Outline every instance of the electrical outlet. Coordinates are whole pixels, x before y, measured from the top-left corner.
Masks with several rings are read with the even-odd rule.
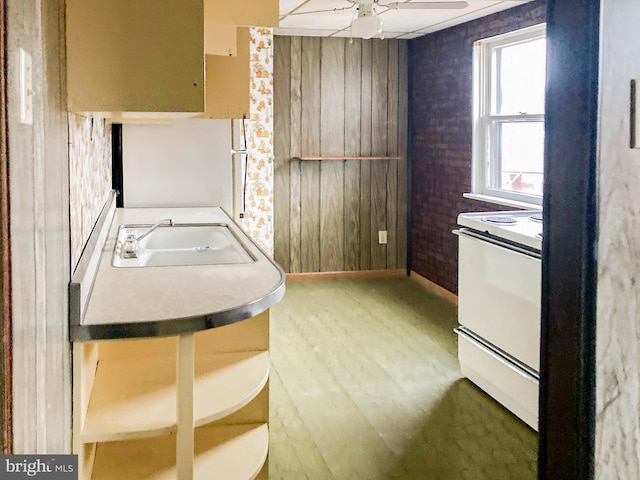
[[[32,73],[32,62],[31,57],[24,49],[20,48],[19,53],[20,83],[20,123],[30,125],[33,123],[33,96]]]
[[[381,244],[387,244],[387,231],[385,230],[383,231],[378,231],[378,243]]]

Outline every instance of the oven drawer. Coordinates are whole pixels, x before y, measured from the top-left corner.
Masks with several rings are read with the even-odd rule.
[[[539,370],[541,264],[540,259],[505,247],[476,238],[459,234],[459,276],[458,280],[459,316],[459,323],[530,367],[535,371]]]
[[[538,431],[538,410],[539,380],[533,375],[514,364],[498,352],[469,335],[462,329],[456,329],[458,336],[458,357],[462,374],[513,413],[534,429]]]

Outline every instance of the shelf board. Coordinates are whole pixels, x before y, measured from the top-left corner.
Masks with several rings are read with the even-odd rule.
[[[270,369],[270,357],[267,351],[259,352],[242,352],[219,354],[212,354],[196,358],[194,397],[194,423],[197,428],[229,415],[245,406],[258,395],[268,381]]]
[[[293,157],[299,160],[306,161],[316,161],[318,160],[323,161],[325,160],[330,161],[353,160],[375,161],[380,160],[400,160],[402,157],[392,156],[306,156],[302,157]]]
[[[175,357],[156,358],[134,361],[120,360],[100,361],[96,373],[95,381],[82,434],[82,443],[133,439],[163,435],[176,431],[176,366]],[[194,391],[194,426],[201,426],[226,416],[240,409],[257,396],[267,382],[269,373],[269,353],[265,351],[196,355]]]
[[[229,480],[252,480],[259,474],[265,463],[268,450],[268,428],[266,424],[251,425],[208,426],[195,429],[194,480],[207,480],[213,478]],[[91,480],[176,480],[175,455],[176,448],[175,435],[172,434],[153,438],[104,443],[98,444]]]

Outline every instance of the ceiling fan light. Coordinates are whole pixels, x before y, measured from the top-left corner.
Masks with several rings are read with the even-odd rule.
[[[354,37],[369,39],[382,32],[382,20],[375,13],[371,15],[360,15],[353,20],[351,24],[351,35]]]

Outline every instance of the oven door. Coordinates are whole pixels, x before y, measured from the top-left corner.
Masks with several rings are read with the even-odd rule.
[[[455,232],[459,237],[459,272],[458,285],[459,311],[459,323],[483,339],[526,365],[536,372],[539,371],[541,265],[540,255],[463,228]]]

